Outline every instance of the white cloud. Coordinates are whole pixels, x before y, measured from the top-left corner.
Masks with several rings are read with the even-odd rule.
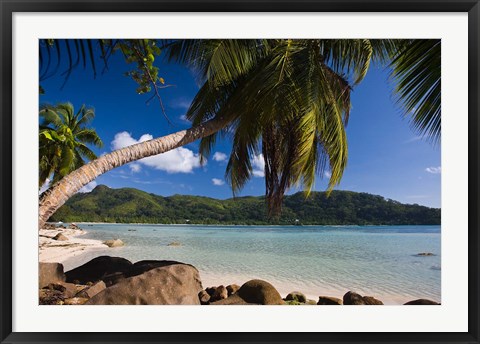
[[[113,141],[111,142],[111,146],[112,150],[116,150],[119,149],[136,144],[137,143],[147,141],[153,139],[153,135],[147,134],[142,135],[138,141],[133,138],[130,133],[129,133],[125,131],[124,132],[120,132],[116,134]]]
[[[418,141],[422,139],[422,136],[416,136],[414,137],[413,137],[403,142],[405,143],[405,144],[414,142]]]
[[[140,172],[142,168],[140,164],[136,163],[132,163],[128,165],[132,173],[136,173]]]
[[[82,193],[88,193],[92,191],[97,185],[96,181],[92,181],[83,187],[77,192]]]
[[[227,155],[225,153],[219,152],[215,152],[213,156],[213,160],[221,162],[221,161],[225,161],[227,159]]]
[[[200,155],[196,154],[192,151],[183,147],[180,147],[164,153],[139,160],[136,162],[159,170],[165,171],[168,173],[191,173],[194,168],[200,167]],[[128,132],[121,132],[116,134],[111,144],[112,149],[114,150],[122,148],[141,142],[147,141],[153,139],[153,136],[149,134],[142,135],[139,140],[135,140]]]
[[[212,181],[213,185],[220,186],[225,184],[225,182],[223,180],[215,178],[213,178]]]
[[[192,101],[184,97],[179,97],[181,98],[173,99],[169,104],[169,106],[174,109],[181,109],[188,110]]]
[[[331,172],[329,171],[325,171],[324,175],[326,176],[324,177],[331,178]]]
[[[265,175],[264,171],[265,169],[265,163],[263,154],[258,154],[260,155],[254,155],[251,160],[252,167],[253,169],[252,174],[256,177],[264,177]]]
[[[429,167],[425,169],[426,172],[434,174],[440,174],[441,172],[441,168],[440,166],[438,167]]]

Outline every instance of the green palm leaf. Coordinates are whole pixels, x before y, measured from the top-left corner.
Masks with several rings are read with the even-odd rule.
[[[426,136],[435,143],[439,141],[441,130],[441,40],[431,39],[429,40],[414,40],[410,41],[402,47],[391,63],[393,69],[392,76],[396,81],[395,91],[397,95],[397,101],[402,104],[405,116],[410,118],[413,128],[421,134]]]

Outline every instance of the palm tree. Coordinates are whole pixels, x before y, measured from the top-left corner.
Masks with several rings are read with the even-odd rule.
[[[95,116],[94,109],[83,106],[75,114],[73,105],[69,103],[63,103],[55,106],[45,105],[42,106],[39,114],[41,123],[39,133],[39,188],[50,178],[52,184],[59,181],[71,172],[79,168],[85,164],[85,160],[95,160],[97,157],[86,144],[93,144],[94,146],[101,147],[103,143],[94,129],[88,128],[88,125]]]
[[[351,88],[364,77],[372,60],[384,61],[400,51],[391,40],[197,40],[176,42],[167,49],[167,55],[171,60],[192,64],[206,81],[188,111],[188,116],[193,122],[192,128],[122,149],[103,156],[71,173],[41,197],[39,215],[40,227],[70,197],[82,187],[103,173],[132,161],[168,151],[202,138],[201,150],[204,154],[208,153],[215,141],[217,132],[233,133],[233,150],[227,169],[227,175],[234,191],[239,190],[251,175],[250,155],[259,151],[259,141],[263,143],[261,149],[265,156],[267,197],[270,209],[275,212],[286,188],[295,183],[301,183],[308,192],[313,184],[315,173],[326,168],[327,161],[332,174],[329,184],[329,191],[340,181],[347,159],[347,146],[344,126],[348,120]]]

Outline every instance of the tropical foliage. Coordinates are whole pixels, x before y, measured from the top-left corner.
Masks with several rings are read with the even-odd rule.
[[[97,157],[87,145],[90,144],[98,147],[102,147],[102,142],[95,130],[88,127],[95,115],[94,110],[83,105],[76,114],[72,104],[65,103],[54,106],[43,105],[39,113],[40,118],[39,139],[39,188],[49,179],[54,183],[58,181],[71,172],[84,165],[86,160],[95,160]]]
[[[89,193],[79,193],[74,196],[52,216],[51,221],[76,222],[89,221],[127,223],[181,223],[204,224],[241,224],[245,225],[278,224],[295,224],[298,218],[300,224],[341,225],[401,225],[440,224],[440,210],[417,205],[407,205],[375,195],[345,191],[333,191],[328,198],[325,192],[312,192],[307,200],[301,192],[285,197],[281,216],[274,220],[267,218],[264,197],[242,197],[234,199],[220,200],[206,197],[179,195],[164,197],[131,188],[113,189],[100,185]]]
[[[51,193],[40,200],[40,223],[72,195],[84,185],[102,173],[131,161],[167,151],[200,138],[200,152],[207,156],[219,134],[232,135],[233,148],[227,167],[226,178],[236,193],[252,175],[251,158],[254,153],[262,152],[265,159],[266,195],[269,214],[278,216],[285,191],[293,185],[302,185],[307,192],[312,188],[316,174],[323,175],[322,171],[329,169],[331,173],[328,191],[338,184],[346,166],[348,153],[345,131],[350,109],[350,91],[366,74],[371,62],[391,63],[393,69],[392,76],[400,81],[397,90],[408,114],[413,113],[413,122],[417,129],[435,138],[440,132],[440,109],[427,104],[438,101],[434,91],[440,83],[440,75],[430,71],[439,69],[439,58],[433,58],[440,42],[424,40],[186,40],[171,42],[166,46],[165,55],[171,60],[193,66],[204,83],[187,113],[193,124],[191,129],[151,141],[135,147],[135,155],[128,149],[103,157],[91,169],[79,171],[61,186],[63,190],[69,185],[67,193]],[[148,70],[141,74],[142,66],[147,66],[148,56],[139,54],[140,74],[128,74],[141,83],[147,81]],[[145,40],[125,41],[131,45],[144,44]],[[413,68],[422,73],[421,78],[409,73]],[[107,46],[102,39],[100,47]],[[126,53],[135,54],[135,48]],[[69,70],[74,67],[70,61]]]
[[[230,124],[220,132],[200,139],[200,154],[207,157],[219,134],[232,134],[233,145],[226,172],[226,178],[236,194],[252,176],[251,157],[262,152],[265,162],[266,197],[269,215],[279,215],[284,193],[293,185],[303,185],[308,194],[312,188],[317,174],[323,176],[326,169],[330,170],[329,191],[340,182],[347,162],[348,150],[345,128],[350,112],[350,91],[365,77],[371,61],[383,61],[392,49],[393,43],[387,40],[374,42],[367,40],[224,40],[184,40],[171,43],[166,50],[167,58],[192,66],[205,82],[195,98],[186,116],[196,125],[216,117],[226,118]]]

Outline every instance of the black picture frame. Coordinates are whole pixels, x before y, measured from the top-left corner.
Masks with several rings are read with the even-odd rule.
[[[479,343],[479,278],[479,254],[480,244],[478,232],[480,226],[479,197],[479,132],[479,59],[480,5],[478,0],[407,0],[397,1],[375,0],[235,0],[226,2],[218,0],[141,0],[136,2],[127,0],[74,1],[44,0],[0,0],[1,20],[0,62],[1,66],[0,76],[1,82],[0,102],[1,106],[0,123],[1,150],[0,155],[0,216],[2,225],[0,231],[1,276],[0,291],[0,343],[77,343],[81,342],[100,343],[146,343],[213,342],[259,343],[276,342],[321,342],[344,343],[372,342],[419,343]],[[454,333],[296,333],[94,333],[89,332],[75,333],[28,333],[12,332],[12,239],[13,233],[12,208],[12,126],[12,16],[15,12],[186,12],[397,12],[468,12],[468,144],[468,188],[469,232],[468,255],[469,259],[468,274],[468,332]]]

